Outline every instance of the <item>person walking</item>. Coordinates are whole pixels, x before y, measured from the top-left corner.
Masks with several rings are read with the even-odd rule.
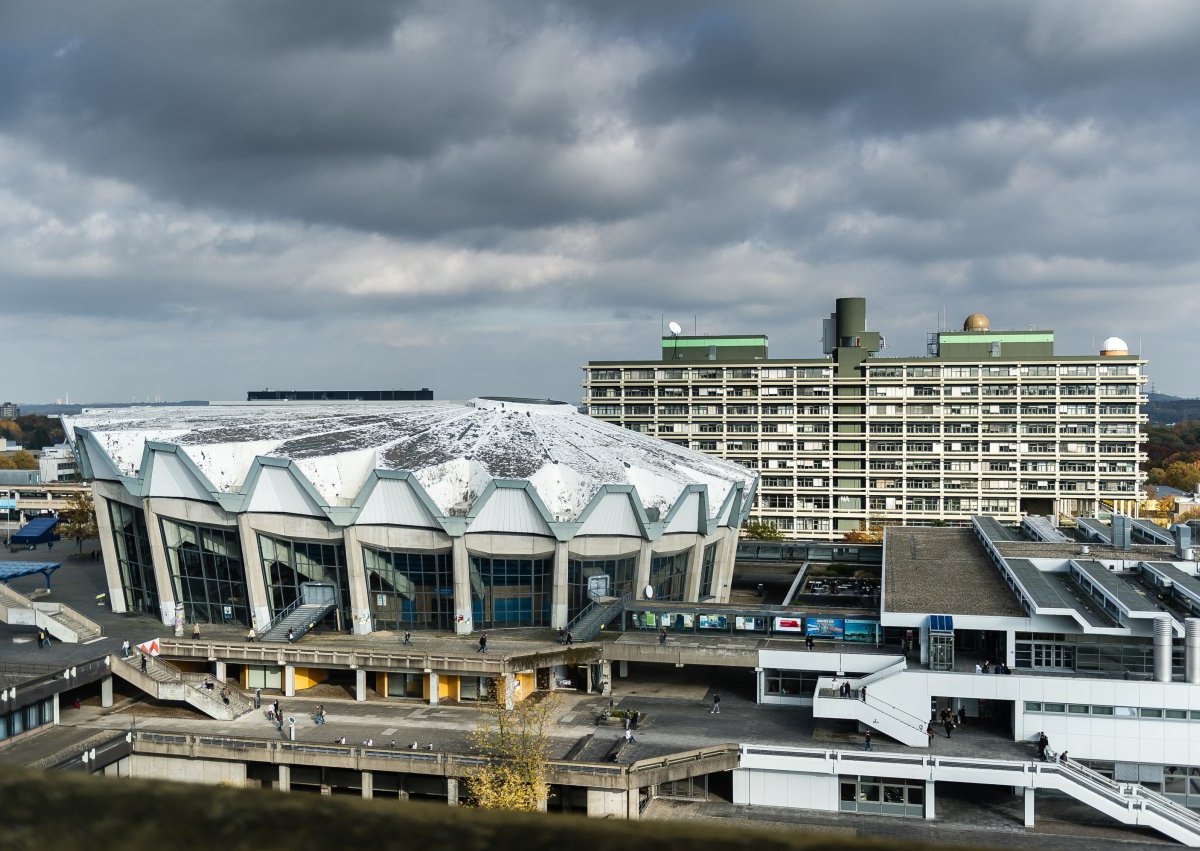
[[[281,717],[281,712],[278,699],[275,699],[272,704],[270,715],[270,719],[274,720]]]
[[[45,630],[39,630],[37,640],[37,644],[40,649],[44,649],[46,645],[46,634]]]
[[[658,642],[659,646],[666,646],[668,634],[665,626],[660,629],[659,638]]]
[[[246,642],[251,643],[255,641],[256,637],[256,632],[253,626],[251,626],[248,631],[246,638]]]
[[[255,693],[255,701],[254,706],[256,710],[261,708],[261,688],[256,688]]]
[[[624,732],[624,737],[627,744],[636,742],[636,737],[635,739],[632,729],[626,728]]]
[[[488,641],[487,632],[482,632],[479,638],[477,652],[482,653],[487,653],[487,647]]]
[[[413,642],[412,641],[411,630],[406,630],[404,634],[402,645],[407,646],[412,646]]]
[[[720,714],[720,710],[721,698],[718,692],[713,697],[713,701],[711,711],[710,709],[711,714]]]
[[[123,641],[121,649],[123,658],[128,659],[130,655],[131,646],[129,641],[126,639]]]
[[[872,742],[872,735],[869,729],[865,732],[864,739],[864,749],[867,751],[873,751]]]
[[[568,629],[565,634],[565,645],[569,646],[573,645],[573,635]]]
[[[943,725],[946,732],[946,736],[948,739],[951,738],[951,734],[953,729],[953,724],[951,720],[947,717],[944,721]]]
[[[201,638],[200,627],[198,623],[194,623],[191,636],[193,640],[198,640]]]
[[[1059,763],[1065,764],[1069,761],[1068,752],[1065,750],[1060,753],[1059,759]]]
[[[926,733],[928,740],[929,747],[931,746],[934,738],[934,728],[931,720],[930,722],[927,723],[926,729]]]
[[[1039,760],[1046,761],[1046,752],[1049,745],[1049,741],[1048,738],[1044,732],[1039,732],[1038,745],[1037,743]]]
[[[323,705],[319,704],[316,708],[314,715],[314,722],[318,725],[323,725],[325,721],[326,712]]]
[[[289,627],[286,638],[289,643],[294,643],[295,639],[294,629]]]
[[[140,660],[140,668],[142,673],[144,674],[148,673],[148,658],[147,654],[143,653]]]
[[[859,692],[860,700],[865,703],[867,699],[867,690],[865,686],[861,686]]]
[[[810,651],[814,650],[815,643],[813,637],[810,635],[806,635],[805,640],[806,649]]]

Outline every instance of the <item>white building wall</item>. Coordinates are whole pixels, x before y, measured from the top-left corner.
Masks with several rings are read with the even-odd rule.
[[[784,807],[836,812],[838,808],[838,777],[833,775],[818,775],[757,769],[735,769],[733,773],[733,803],[739,805]]]

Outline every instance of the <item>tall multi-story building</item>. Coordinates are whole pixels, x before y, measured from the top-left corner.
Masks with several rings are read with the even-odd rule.
[[[15,403],[11,402],[0,403],[0,419],[10,420],[15,419],[21,415],[19,406]]]
[[[663,336],[658,360],[591,361],[584,369],[585,406],[592,416],[742,464],[762,475],[752,519],[771,522],[792,538],[839,539],[848,532],[886,525],[967,525],[969,516],[985,513],[1013,523],[1022,515],[1091,516],[1114,510],[1136,514],[1143,456],[1140,451],[1145,361],[1131,354],[1121,339],[1108,337],[1098,355],[1056,355],[1052,330],[992,331],[985,315],[971,314],[960,331],[932,331],[925,357],[879,357],[882,335],[866,328],[866,300],[842,297],[824,324],[824,359],[769,358],[766,336]]]

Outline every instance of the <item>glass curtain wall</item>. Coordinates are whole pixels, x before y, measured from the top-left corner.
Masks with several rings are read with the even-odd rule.
[[[472,600],[472,613],[475,629],[549,625],[553,578],[553,559],[549,557],[537,559],[523,558],[493,558],[471,555],[469,576]]]
[[[342,628],[348,628],[352,621],[350,609],[350,597],[344,544],[340,542],[310,542],[284,539],[258,534],[264,578],[273,618],[299,599],[301,584],[305,582],[322,582],[331,584],[336,588]]]
[[[364,546],[363,551],[373,629],[397,631],[415,629],[450,630],[454,624],[454,609],[451,552],[415,552],[391,551]]]
[[[590,590],[594,588],[603,596],[621,597],[633,590],[636,577],[637,555],[597,560],[568,559],[568,621],[572,620],[591,603]]]
[[[703,554],[703,563],[698,598],[702,600],[713,595],[712,585],[718,544],[714,543],[705,546]]]
[[[686,576],[690,550],[685,550],[674,554],[654,556],[651,561],[649,584],[654,590],[654,600],[678,601],[684,599]]]
[[[106,500],[112,527],[126,610],[150,614],[157,618],[161,616],[159,596],[152,563],[152,558],[144,511],[140,508]]]
[[[240,541],[237,531],[161,519],[162,532],[177,603],[183,605],[185,621],[195,623],[234,623],[249,625],[250,619]]]

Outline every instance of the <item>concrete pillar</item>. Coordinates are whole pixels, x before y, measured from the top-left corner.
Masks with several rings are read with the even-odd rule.
[[[1154,618],[1154,677],[1157,682],[1170,683],[1172,676],[1172,660],[1173,620],[1168,614]]]
[[[1008,630],[1005,634],[1005,663],[1011,668],[1016,668],[1016,656],[1015,652],[1016,640],[1016,630]]]
[[[935,782],[928,779],[925,783],[925,807],[924,818],[927,820],[932,820],[936,818],[935,811]]]
[[[355,700],[359,702],[365,702],[367,699],[367,672],[362,668],[355,670]]]
[[[645,589],[649,583],[652,554],[651,544],[647,539],[640,543],[633,599],[638,600],[645,600]]]
[[[227,663],[222,660],[216,660],[215,662],[214,669],[215,679],[219,682],[224,682],[227,677]]]
[[[618,660],[618,675],[622,678],[628,678],[628,660]]]
[[[428,674],[429,692],[429,706],[435,706],[439,705],[439,691],[440,679],[438,673],[432,671]]]
[[[149,538],[153,569],[160,605],[160,620],[164,625],[173,626],[175,621],[175,606],[174,589],[163,534],[157,533],[161,526],[158,515],[153,509],[151,499],[145,499],[143,503],[145,520]]]
[[[454,603],[456,616],[455,630],[457,634],[470,634],[473,630],[472,604],[471,600],[469,555],[467,551],[465,539],[460,536],[452,539],[452,564]]]
[[[689,556],[687,571],[685,578],[684,601],[691,602],[698,602],[700,584],[704,558],[705,539],[703,535],[697,535]]]
[[[504,699],[504,706],[506,710],[511,711],[514,709],[517,681],[515,675],[510,673],[505,673],[502,678],[502,684]]]
[[[352,619],[349,630],[355,635],[365,635],[373,631],[373,625],[370,608],[369,593],[362,548],[359,541],[356,527],[348,526],[343,530],[347,567],[347,574],[350,597],[349,605]]]
[[[1032,787],[1026,787],[1024,791],[1024,827],[1033,827],[1035,823],[1035,789]]]
[[[103,558],[109,605],[114,613],[125,613],[127,610],[119,568],[119,563],[107,498],[101,495],[99,482],[92,486],[99,541]]]
[[[583,666],[586,673],[586,677],[585,692],[589,694],[593,692],[593,685],[592,666],[590,663]]]
[[[101,706],[105,709],[113,706],[113,677],[110,675],[105,677],[101,681]]]
[[[363,799],[373,799],[373,774],[369,771],[363,771],[361,774],[361,794]]]
[[[56,727],[61,724],[61,716],[60,712],[61,708],[61,693],[53,695],[53,723]]]
[[[717,603],[728,603],[736,559],[736,553],[739,536],[739,530],[734,528],[724,528],[721,532],[714,568],[712,594]]]
[[[283,685],[284,695],[288,697],[295,697],[295,668],[291,665],[285,665],[283,672]]]
[[[447,803],[451,806],[459,806],[458,779],[452,778],[447,778]]]
[[[636,788],[632,788],[627,791],[626,796],[627,807],[626,818],[629,820],[639,820],[640,816],[640,789]]]
[[[278,790],[284,792],[290,792],[290,766],[285,764],[280,764],[278,767]]]
[[[1200,684],[1200,618],[1187,618],[1184,623],[1185,631],[1185,681],[1190,684]]]
[[[251,613],[253,627],[259,631],[265,630],[271,619],[271,609],[262,567],[261,555],[258,544],[257,535],[251,525],[249,514],[239,514],[236,518],[245,574],[249,608]]]
[[[601,694],[605,697],[611,696],[612,690],[612,666],[611,661],[601,661]]]
[[[557,541],[555,545],[553,568],[553,577],[551,619],[551,628],[565,628],[569,622],[568,585],[568,544],[564,541]]]

